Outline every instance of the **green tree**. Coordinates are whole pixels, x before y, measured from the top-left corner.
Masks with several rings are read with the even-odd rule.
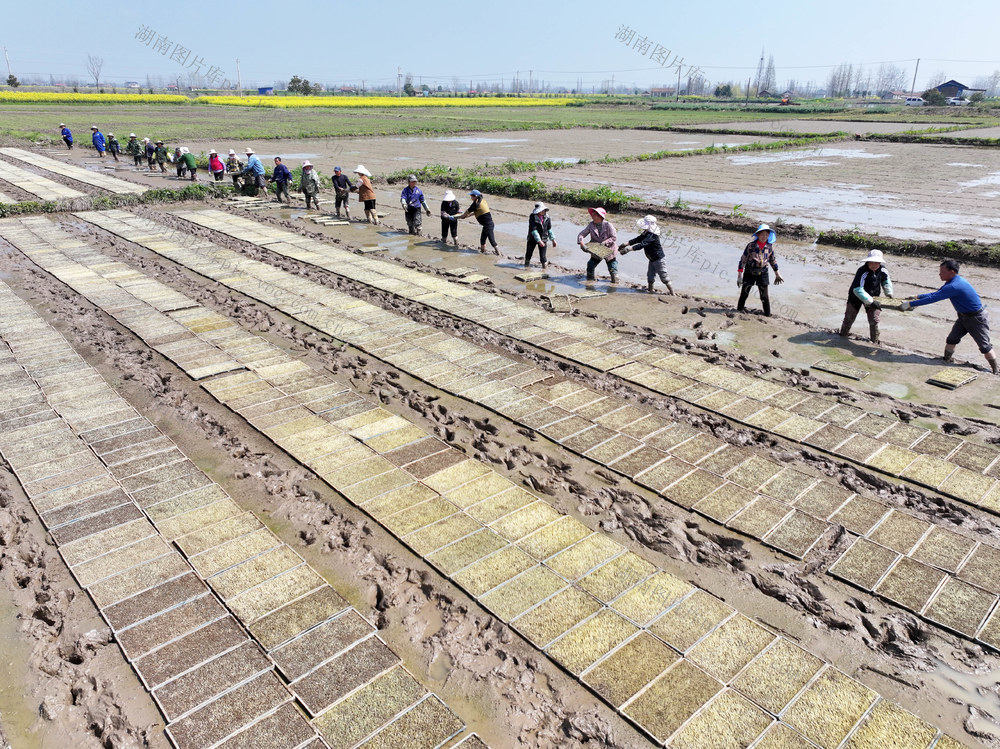
[[[302,89],[303,80],[297,75],[293,75],[288,84],[287,90],[292,93],[300,93]]]
[[[413,75],[407,74],[405,80],[403,87],[404,93],[408,96],[415,96],[416,90],[413,85],[412,76]]]
[[[976,104],[974,103],[979,103],[985,101],[985,96],[984,92],[980,91],[973,93],[970,97],[970,102]]]
[[[923,92],[921,96],[925,101],[927,105],[934,106],[945,106],[947,103],[946,98],[937,88],[932,88]]]
[[[9,74],[7,81],[7,85],[13,88],[20,86],[19,80],[13,74]]]
[[[714,92],[715,97],[720,98],[731,98],[733,94],[732,91],[732,86],[729,84],[725,84],[717,86]]]

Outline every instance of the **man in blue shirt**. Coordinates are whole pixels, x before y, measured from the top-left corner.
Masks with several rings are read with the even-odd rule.
[[[92,142],[98,153],[99,157],[103,159],[105,155],[106,145],[105,138],[96,125],[91,127],[92,133]]]
[[[430,211],[426,204],[423,193],[417,186],[417,177],[411,173],[408,177],[408,186],[402,190],[400,201],[404,211],[409,234],[415,235],[420,233],[422,226],[421,208],[430,216]]]
[[[265,173],[265,169],[259,158],[255,154],[252,148],[247,147],[245,151],[248,160],[246,166],[242,171],[242,175],[251,178],[256,189],[255,194],[259,191],[266,190]]]
[[[959,262],[947,258],[940,264],[939,277],[945,284],[937,291],[918,295],[915,299],[902,302],[901,309],[905,312],[912,308],[937,302],[946,299],[950,300],[959,316],[947,338],[943,360],[952,362],[955,347],[966,334],[971,335],[988,362],[994,374],[998,374],[998,365],[995,352],[990,341],[987,312],[981,301],[980,297],[968,281],[959,275]]]
[[[284,194],[286,202],[290,204],[290,198],[288,186],[292,178],[291,172],[283,163],[281,157],[274,157],[275,167],[271,179],[276,185],[276,194],[277,202],[282,202],[281,197]]]
[[[69,149],[72,150],[73,146],[73,139],[72,134],[70,130],[64,122],[60,124],[61,131],[61,135],[62,139]]]

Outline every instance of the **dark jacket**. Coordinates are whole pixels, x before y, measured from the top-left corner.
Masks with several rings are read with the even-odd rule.
[[[450,216],[454,216],[460,212],[460,206],[458,200],[453,200],[451,201],[442,201],[441,206],[441,212]]]
[[[335,190],[342,192],[345,190],[352,190],[354,186],[353,185],[347,176],[342,173],[339,175],[334,175],[332,179],[332,184]]]
[[[272,180],[276,182],[290,182],[292,178],[290,170],[283,163],[275,166],[272,176]]]
[[[649,231],[645,231],[627,243],[633,250],[638,249],[642,249],[649,261],[656,261],[664,258],[665,254],[662,248],[659,236]]]
[[[768,243],[761,248],[755,238],[746,245],[738,265],[738,272],[746,272],[754,276],[766,273],[768,265],[777,273],[778,267],[772,244]]]
[[[883,266],[879,270],[874,272],[869,269],[866,263],[858,269],[851,284],[848,295],[848,303],[857,308],[863,304],[867,305],[871,303],[874,297],[881,296],[883,289],[887,295],[892,295],[892,284],[888,273]]]
[[[529,214],[528,227],[528,239],[535,239],[536,241],[546,243],[552,239],[551,224],[551,220],[547,214],[540,221],[539,214]],[[537,231],[537,236],[534,235]]]

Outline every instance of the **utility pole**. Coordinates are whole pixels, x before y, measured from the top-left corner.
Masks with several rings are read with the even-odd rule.
[[[514,86],[513,84],[512,88],[514,89],[514,93],[518,95],[520,94],[520,85],[519,70],[516,71]]]
[[[12,71],[10,66],[8,54],[6,45],[3,49],[6,63],[8,71],[9,77],[12,77]]]
[[[679,64],[678,69],[677,86],[676,88],[675,101],[679,101],[679,97],[681,80],[681,72],[682,68]]]
[[[614,75],[613,73],[611,80],[611,84],[609,93],[610,95],[614,95]]]
[[[237,57],[236,61],[237,73],[237,78],[238,96],[242,98],[242,90],[240,68],[239,64],[239,60]]]
[[[920,62],[920,58],[917,58],[913,79],[913,82],[911,88],[911,93],[914,93],[916,89],[917,72],[918,72]]]
[[[533,70],[529,69],[529,92],[528,90],[529,95],[530,95],[533,89],[532,83],[533,75]]]
[[[402,93],[401,84],[402,75],[401,70],[401,66],[397,66],[397,96],[401,98],[401,91]]]

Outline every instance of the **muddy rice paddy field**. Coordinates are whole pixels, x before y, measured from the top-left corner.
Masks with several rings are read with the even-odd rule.
[[[437,216],[425,217],[423,236],[407,236],[394,187],[379,186],[383,225],[317,223],[296,194],[290,207],[229,198],[110,206],[90,199],[181,185],[175,179],[100,164],[87,152],[0,149],[0,193],[24,198],[48,191],[64,210],[0,218],[0,663],[0,746],[329,749],[335,747],[923,747],[1000,747],[1000,438],[998,384],[967,339],[952,367],[934,360],[953,317],[945,305],[883,314],[883,344],[834,335],[860,252],[778,239],[785,285],[772,288],[775,316],[735,312],[734,263],[748,237],[692,224],[666,225],[663,238],[677,295],[645,294],[642,258],[623,257],[621,283],[585,282],[575,236],[586,215],[581,207],[552,206],[556,239],[545,274],[520,276],[528,201],[488,196],[498,226],[499,256],[478,253],[478,225],[462,223],[457,247],[436,242]],[[934,237],[996,236],[990,207],[994,149],[839,142],[826,149],[704,156],[605,167],[589,164],[538,174],[546,184],[608,183],[661,202],[675,197],[823,226],[874,225],[897,237],[910,225]],[[463,166],[498,158],[594,158],[661,150],[707,136],[631,131],[572,130],[407,138],[278,141],[289,163],[362,161],[377,173],[397,170],[406,158]],[[888,258],[898,297],[938,287],[933,259]],[[962,268],[989,305],[1000,297],[994,268]],[[953,391],[927,384],[941,370],[975,379]],[[638,215],[611,216],[626,238]],[[823,359],[861,380],[812,368]],[[431,185],[432,207],[445,186]]]

